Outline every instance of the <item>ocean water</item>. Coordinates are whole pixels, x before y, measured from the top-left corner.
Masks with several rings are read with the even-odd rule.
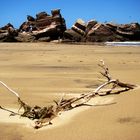
[[[128,41],[124,42],[105,42],[105,45],[110,46],[135,46],[140,47],[140,42],[131,42]]]

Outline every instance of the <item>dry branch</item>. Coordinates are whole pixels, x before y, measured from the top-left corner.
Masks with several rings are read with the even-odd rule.
[[[6,84],[1,81],[0,82],[1,84],[8,89],[8,90],[19,98],[19,94],[6,85]]]
[[[99,86],[92,92],[85,94],[80,95],[82,96],[77,97],[73,97],[69,99],[65,99],[63,95],[59,101],[56,101],[54,100],[55,105],[52,105],[48,107],[43,107],[36,106],[32,107],[30,106],[20,99],[19,94],[11,89],[6,84],[1,81],[0,82],[3,86],[4,86],[18,98],[18,102],[20,105],[19,111],[22,107],[24,111],[22,114],[16,113],[0,106],[0,109],[6,110],[6,111],[10,112],[15,115],[19,115],[23,117],[27,117],[30,119],[37,119],[37,121],[35,121],[35,128],[37,129],[47,125],[53,124],[51,122],[60,112],[72,109],[86,104],[90,100],[94,97],[102,95],[107,95],[112,93],[112,91],[116,91],[116,93],[120,93],[129,90],[133,89],[137,86],[134,85],[121,82],[117,79],[112,79],[111,75],[110,77],[109,69],[105,64],[103,60],[101,60],[99,65],[103,70],[104,71],[100,72],[104,78],[105,77],[108,80]],[[105,87],[109,85],[113,85],[112,86],[109,90],[101,91],[102,89],[106,89]],[[80,101],[80,103],[79,103],[74,106],[72,105],[77,102]],[[116,88],[118,87],[122,88],[119,90]]]
[[[20,115],[20,114],[10,110],[2,107],[1,105],[0,108],[1,109],[11,113],[10,116]]]

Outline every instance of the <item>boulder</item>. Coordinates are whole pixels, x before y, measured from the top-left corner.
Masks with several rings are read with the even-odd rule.
[[[131,41],[136,40],[140,40],[140,24],[136,23],[130,23],[132,24],[127,24],[119,25],[116,31],[117,33],[118,34],[122,36],[127,38],[127,40],[133,40]]]
[[[111,41],[113,40],[114,34],[110,29],[111,28],[109,28],[104,24],[99,23],[97,24],[91,28],[92,29],[88,31],[90,32],[88,32],[86,37],[86,41],[98,42]]]
[[[48,16],[50,16],[45,12],[39,12],[41,13],[36,14],[36,20],[44,19]]]
[[[86,35],[98,22],[95,20],[92,20],[88,21],[87,25],[86,30],[85,29]]]
[[[90,21],[86,23],[83,20],[79,19],[81,20],[77,20],[75,24],[69,29],[64,32],[63,41],[65,40],[69,40],[78,42],[82,41],[83,42],[98,42],[115,41],[127,41],[140,40],[140,24],[136,23],[127,24],[123,24],[107,23],[99,23],[95,20],[90,20]]]
[[[74,42],[80,42],[83,38],[84,37],[80,34],[71,29],[69,29],[65,31],[63,35],[63,42],[68,42],[66,41],[71,42],[69,41]]]
[[[9,27],[15,28],[14,27],[11,23],[8,23],[8,24],[0,28],[0,30],[8,30]]]
[[[53,9],[55,10],[51,10],[52,17],[60,17],[61,18],[62,17],[60,11],[60,9]]]
[[[36,13],[36,18],[30,17],[32,16],[27,16],[27,20],[29,21],[25,21],[20,27],[19,30],[22,34],[22,32],[26,32],[27,33],[31,35],[29,36],[34,36],[36,39],[43,38],[38,41],[44,40],[44,38],[49,37],[52,40],[60,38],[62,38],[63,34],[63,33],[66,29],[65,19],[61,16],[60,9],[56,9],[51,11],[52,15],[48,15],[46,12],[41,12],[37,14]]]
[[[30,22],[23,22],[19,28],[19,32],[30,32],[31,31],[31,27],[29,23]]]
[[[30,34],[23,32],[25,33],[19,33],[18,36],[15,37],[15,40],[18,42],[32,42],[36,41],[36,37]]]
[[[35,21],[35,18],[29,15],[27,15],[27,20],[30,21]]]
[[[109,22],[111,23],[106,23],[106,25],[109,29],[110,27],[110,30],[114,31],[112,32],[116,32],[116,31],[119,25],[114,23]]]
[[[72,27],[71,29],[79,34],[81,34],[83,37],[85,34],[86,24],[82,19],[78,19]]]
[[[63,35],[63,40],[71,40],[73,42],[79,42],[83,40],[85,33],[86,28],[86,24],[82,19],[78,19],[75,23],[71,28],[71,29],[66,30]]]
[[[50,42],[51,40],[52,39],[48,36],[49,37],[41,37],[36,41],[43,42]]]
[[[1,28],[0,29],[0,42],[16,42],[15,38],[14,37],[18,35],[18,30],[16,30],[12,24],[8,23],[8,24]]]
[[[2,42],[6,41],[6,40],[8,36],[8,32],[1,32],[0,35],[0,42]]]

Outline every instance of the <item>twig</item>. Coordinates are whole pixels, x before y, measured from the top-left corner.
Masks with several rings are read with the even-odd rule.
[[[0,81],[1,84],[5,87],[11,92],[15,95],[16,95],[16,97],[20,98],[18,93],[13,90],[4,83],[5,82]]]
[[[0,105],[0,109],[7,111],[13,114],[10,115],[21,115],[21,114],[14,112],[8,109],[4,108],[1,106]]]

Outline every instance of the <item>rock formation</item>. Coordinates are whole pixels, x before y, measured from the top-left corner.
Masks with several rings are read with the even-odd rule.
[[[50,15],[45,12],[41,12],[37,14],[36,13],[36,18],[33,17],[29,15],[27,17],[27,21],[23,22],[19,28],[17,34],[11,34],[11,30],[9,36],[9,28],[13,29],[12,33],[16,30],[11,24],[7,24],[7,25],[1,28],[0,29],[0,41],[12,41],[25,42],[42,41],[48,41],[55,40],[63,37],[63,33],[66,29],[65,19],[61,16],[60,9],[56,9],[51,11],[51,15]],[[8,40],[7,38],[8,36]],[[9,38],[10,36],[10,40]]]
[[[95,20],[91,20],[87,23],[81,19],[78,19],[71,28],[66,30],[66,28],[65,19],[61,16],[60,9],[56,9],[51,11],[51,15],[45,12],[41,12],[37,14],[36,13],[36,17],[33,17],[29,15],[27,15],[27,21],[23,22],[20,26],[19,29],[15,29],[13,25],[9,23],[5,26],[1,28],[0,29],[0,42],[48,42],[54,40],[62,39],[62,42],[96,42],[117,41],[136,41],[140,40],[140,24],[138,23],[123,24],[105,23],[100,23]]]
[[[69,29],[64,32],[63,40],[66,41],[78,42],[82,41],[87,42],[98,42],[115,41],[135,41],[140,40],[140,24],[136,23],[127,24],[123,24],[105,23],[99,23],[95,20],[92,20],[87,23],[86,23],[80,19],[81,20],[77,20],[75,24]]]
[[[16,41],[16,39],[14,37],[18,35],[18,32],[11,23],[9,23],[3,27],[0,28],[0,42],[7,42]]]

